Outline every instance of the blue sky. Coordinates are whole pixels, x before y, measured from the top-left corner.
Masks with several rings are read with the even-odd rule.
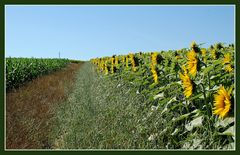
[[[51,58],[58,57],[59,51],[62,57],[72,59],[88,60],[95,57],[110,56],[114,54],[126,54],[130,52],[145,52],[166,50],[173,49],[179,49],[188,47],[193,40],[199,43],[205,43],[205,47],[217,42],[234,43],[235,34],[234,27],[234,6],[95,6],[50,6],[12,6],[8,5],[5,9],[6,13],[5,24],[5,55],[13,57],[24,57]]]

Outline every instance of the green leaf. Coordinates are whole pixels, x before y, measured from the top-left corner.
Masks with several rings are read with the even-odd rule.
[[[188,116],[192,113],[188,113],[186,114],[179,116],[181,117],[173,118],[172,121],[175,122],[182,120],[186,118],[188,118]]]
[[[171,135],[173,136],[176,135],[179,131],[179,129],[177,127]]]
[[[228,117],[223,120],[219,119],[218,120],[214,125],[216,127],[226,127],[232,123],[234,122],[234,117]]]
[[[154,96],[153,98],[154,100],[159,99],[165,98],[164,97],[164,92],[163,92],[161,93],[160,93]]]
[[[196,118],[189,123],[185,125],[185,128],[189,131],[191,131],[193,128],[202,126],[203,118],[203,116],[200,116]]]
[[[220,135],[224,135],[233,136],[235,137],[235,126],[232,126],[228,128],[228,129],[221,133],[217,133]]]
[[[202,93],[195,95],[192,97],[187,100],[190,101],[201,97],[202,95]]]
[[[204,74],[211,72],[216,69],[215,68],[215,67],[220,64],[221,64],[222,61],[220,60],[215,61],[212,65],[211,65],[205,68],[203,71]]]

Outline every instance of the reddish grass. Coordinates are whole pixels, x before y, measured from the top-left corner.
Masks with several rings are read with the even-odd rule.
[[[56,107],[60,102],[65,100],[69,91],[73,85],[74,81],[75,73],[80,67],[82,63],[72,63],[65,68],[48,75],[43,76],[33,80],[20,88],[16,90],[12,90],[6,94],[6,149],[32,149],[51,148],[51,144],[49,144],[48,135],[50,133],[51,127],[52,119],[54,115]]]

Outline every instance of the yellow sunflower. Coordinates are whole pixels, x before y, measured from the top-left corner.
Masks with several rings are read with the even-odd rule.
[[[174,57],[177,59],[181,59],[181,56],[178,55]]]
[[[202,49],[201,50],[202,55],[203,59],[203,61],[205,64],[207,60],[206,55],[206,49],[204,48]]]
[[[107,76],[108,72],[108,68],[106,62],[105,64],[105,73]]]
[[[224,118],[226,115],[227,117],[227,115],[231,108],[231,96],[230,98],[231,89],[228,90],[228,91],[223,87],[225,86],[221,86],[218,91],[217,94],[214,95],[214,103],[213,114],[218,115],[219,115],[220,118]]]
[[[206,49],[204,48],[202,48],[201,51],[202,56],[205,57],[206,55]]]
[[[118,66],[118,57],[115,57],[115,65]]]
[[[128,68],[128,56],[126,56],[126,68]]]
[[[192,49],[196,48],[197,46],[196,42],[194,41],[193,40],[190,46]]]
[[[187,54],[188,60],[187,65],[188,63],[188,68],[187,66],[190,76],[191,74],[194,78],[196,76],[197,70],[198,58],[197,60],[197,55],[193,50],[191,51]]]
[[[197,43],[193,41],[190,46],[193,51],[198,53],[199,51],[200,53],[200,50],[197,44],[195,44]]]
[[[184,71],[185,73],[184,74],[180,73],[179,74],[180,78],[182,81],[184,90],[184,94],[186,98],[188,98],[192,95],[193,91],[193,83],[190,78],[186,72],[186,70]]]
[[[105,67],[104,61],[101,61],[100,65],[101,63],[101,71],[103,71]]]
[[[111,59],[111,73],[114,73],[114,62],[115,58],[113,56]]]
[[[158,77],[156,69],[154,65],[151,65],[151,70],[153,77],[155,83],[158,83]]]
[[[225,70],[226,72],[230,72],[233,71],[232,65],[231,64],[227,64],[229,65],[226,65]]]
[[[223,65],[224,64],[230,63],[231,59],[230,53],[228,53],[224,55]]]
[[[125,58],[126,57],[122,56],[122,63],[125,63]]]
[[[157,58],[158,54],[159,53],[155,52],[151,55],[152,66],[153,64],[154,66],[157,65]]]
[[[136,71],[136,67],[134,59],[134,55],[132,53],[130,54],[129,55],[132,66],[133,71]]]
[[[211,53],[212,54],[212,58],[215,59],[217,58],[216,50],[214,48]]]

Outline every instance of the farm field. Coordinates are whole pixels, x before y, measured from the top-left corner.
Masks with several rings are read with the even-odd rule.
[[[64,69],[41,76],[18,88],[7,93],[7,144],[8,148],[20,148],[59,149],[235,149],[235,112],[234,49],[234,44],[226,45],[217,43],[207,48],[203,48],[193,41],[188,48],[171,51],[147,52],[130,53],[126,55],[117,55],[92,59],[83,63],[69,63],[73,66],[65,70]],[[29,93],[29,89],[39,88],[42,82],[37,86],[34,80],[40,80],[45,77],[51,76],[52,81],[41,89],[37,89]],[[20,124],[23,128],[24,134],[16,131]],[[46,94],[38,99],[37,94]],[[31,107],[31,114],[27,112]],[[32,98],[31,94],[35,94]]]
[[[38,77],[38,76],[46,74],[60,69],[66,66],[70,61],[67,59],[44,59],[26,58],[6,58],[6,77],[7,81],[6,85],[7,89],[16,88],[23,83],[31,80]]]
[[[52,122],[53,115],[57,106],[59,106],[58,103],[64,101],[67,97],[71,90],[75,76],[76,71],[82,66],[82,62],[75,63],[69,62],[66,67],[58,68],[58,70],[49,72],[48,74],[40,75],[29,81],[26,81],[20,85],[13,87],[9,88],[6,94],[6,149],[28,149],[45,148],[49,148],[48,136]],[[16,73],[24,73],[19,77],[26,77],[25,69],[28,67],[24,67],[19,70],[19,68],[15,69]],[[22,62],[23,58],[19,59],[15,58],[16,61],[19,62],[18,66],[24,66],[26,61]],[[59,60],[53,60],[53,62],[46,61],[50,62],[44,65],[55,63]],[[44,62],[45,60],[40,60],[34,59],[34,62]],[[29,61],[30,63],[32,59],[23,59]],[[17,76],[11,73],[9,73],[14,77]],[[35,69],[35,73],[40,71]],[[31,74],[33,72],[27,72],[27,74]],[[5,79],[8,81],[8,78]]]

